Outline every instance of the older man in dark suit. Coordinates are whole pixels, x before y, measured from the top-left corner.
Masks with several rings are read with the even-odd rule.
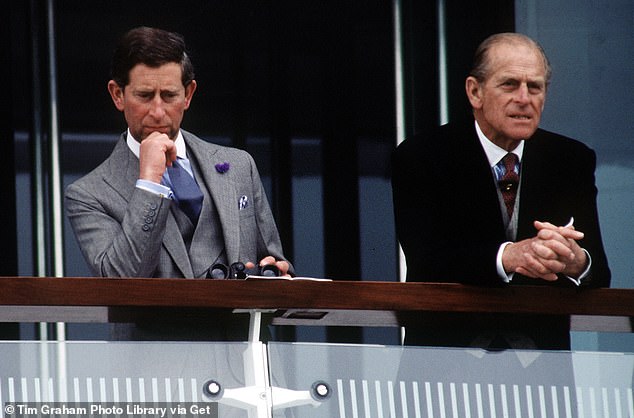
[[[473,110],[474,121],[464,125],[449,124],[423,132],[403,142],[393,154],[393,193],[397,234],[406,256],[408,281],[451,282],[484,285],[548,284],[562,286],[610,286],[610,272],[601,237],[597,212],[594,172],[596,163],[595,153],[580,142],[538,128],[552,71],[542,48],[532,39],[516,33],[495,34],[483,42],[477,50],[473,68],[465,83],[466,94]],[[406,342],[414,344],[532,348],[569,348],[568,324],[565,317],[509,318],[502,321],[477,320],[458,329],[407,330]],[[517,336],[522,343],[514,344]]]

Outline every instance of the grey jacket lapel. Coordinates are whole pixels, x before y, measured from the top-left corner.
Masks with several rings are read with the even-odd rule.
[[[114,192],[118,194],[124,199],[126,203],[129,201],[135,186],[139,173],[139,160],[130,150],[127,145],[124,134],[117,143],[109,159],[109,174],[102,179],[112,188]]]
[[[203,177],[203,181],[213,201],[219,216],[227,259],[229,263],[237,261],[240,253],[239,209],[235,186],[228,175],[218,173],[215,168],[215,164],[223,164],[226,160],[222,148],[206,142],[185,131],[181,131],[187,144],[188,151],[195,160]]]
[[[103,179],[117,193],[128,203],[136,185],[136,181],[139,175],[139,160],[130,150],[126,143],[126,135],[125,132],[117,143],[110,159],[110,170],[109,175]],[[173,215],[170,210],[167,221],[165,233],[163,239],[163,245],[184,277],[194,277],[184,242],[181,235]]]

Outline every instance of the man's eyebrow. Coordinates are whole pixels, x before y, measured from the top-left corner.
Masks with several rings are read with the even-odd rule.
[[[504,75],[497,78],[497,82],[499,83],[510,82],[515,82],[519,83],[520,82],[518,77],[507,75],[509,76]]]
[[[500,75],[497,79],[498,82],[504,82],[508,81],[519,82],[517,83],[524,81],[524,77],[519,77],[515,75]],[[546,82],[545,78],[540,76],[535,76],[537,77],[529,77],[526,79],[526,83],[529,84],[546,84]]]

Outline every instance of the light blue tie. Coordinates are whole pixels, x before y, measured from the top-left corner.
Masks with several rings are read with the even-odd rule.
[[[200,212],[202,207],[203,195],[196,181],[178,161],[174,161],[171,167],[168,167],[167,169],[172,187],[172,191],[180,208],[190,219],[195,226],[199,217]]]

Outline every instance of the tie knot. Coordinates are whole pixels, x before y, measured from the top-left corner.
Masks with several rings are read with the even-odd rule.
[[[505,183],[507,189],[509,183],[513,183],[517,184],[519,181],[519,161],[518,156],[512,153],[508,153],[502,158],[495,168],[495,173],[497,180],[500,184],[501,188],[502,187],[501,183]]]

